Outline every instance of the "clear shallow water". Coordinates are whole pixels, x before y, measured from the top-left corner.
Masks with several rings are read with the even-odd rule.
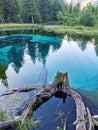
[[[86,41],[82,39],[81,38],[75,41],[71,39],[67,40],[68,38],[64,40],[61,39],[56,37],[51,37],[38,35],[24,34],[21,34],[17,35],[12,35],[4,37],[0,37],[0,92],[2,92],[7,89],[10,89],[18,87],[22,87],[34,84],[48,83],[52,82],[53,79],[57,72],[57,71],[68,72],[69,76],[70,86],[74,87],[73,88],[77,89],[86,94],[93,100],[93,94],[95,98],[96,97],[98,90],[98,48],[97,44],[93,44],[91,43],[95,40],[89,41],[89,39]],[[96,91],[96,96],[95,94]]]

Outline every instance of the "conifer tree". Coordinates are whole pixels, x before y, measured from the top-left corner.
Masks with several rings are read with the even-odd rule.
[[[17,18],[18,10],[17,0],[2,0],[2,5],[3,15],[5,22],[11,23],[12,22],[17,22]]]
[[[24,4],[23,9],[24,10],[23,13],[24,21],[27,23],[33,23],[41,21],[40,20],[40,15],[36,4],[35,0],[31,0],[27,1],[29,0],[24,0]]]

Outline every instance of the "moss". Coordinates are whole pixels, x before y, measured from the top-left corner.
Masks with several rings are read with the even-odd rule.
[[[1,121],[6,121],[7,117],[6,118],[6,113],[2,111],[0,111],[0,121],[3,122]]]
[[[59,127],[58,126],[56,130],[63,130],[63,128]]]
[[[42,103],[43,102],[41,98],[38,100],[38,103]]]
[[[43,89],[46,88],[46,84],[43,84],[42,87]]]
[[[32,120],[34,119],[27,118],[24,124],[23,125],[20,121],[18,127],[17,126],[17,130],[27,130],[33,128],[39,127],[40,123],[40,119]]]
[[[58,77],[57,80],[57,84],[59,84],[63,82],[63,78],[62,77]]]
[[[57,73],[56,79],[57,83],[58,84],[62,84],[63,82],[63,77],[62,73],[58,72]]]

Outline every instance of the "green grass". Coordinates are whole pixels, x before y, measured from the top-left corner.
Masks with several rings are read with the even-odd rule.
[[[43,28],[43,26],[42,25],[32,24],[16,24],[12,23],[14,24],[10,23],[12,24],[0,24],[0,31],[11,29],[25,28]]]
[[[44,30],[49,32],[50,33],[51,32],[57,34],[64,34],[68,33],[73,34],[86,35],[98,35],[98,31],[97,27],[91,27],[77,26],[65,26],[59,25],[57,26],[44,26]]]
[[[53,33],[59,35],[65,34],[68,33],[72,34],[87,35],[98,35],[98,31],[97,27],[91,27],[77,26],[70,26],[56,25],[57,26],[51,25],[47,25],[33,24],[0,24],[0,31],[2,31],[11,29],[14,30],[12,29],[26,28],[30,28],[30,29],[34,28],[41,29],[46,32],[49,33]]]
[[[3,122],[1,121],[6,121],[7,117],[6,118],[6,113],[2,111],[0,111],[0,121]]]
[[[34,120],[29,118],[28,117],[23,125],[20,121],[16,130],[28,130],[32,128],[36,128],[40,126],[40,124],[41,120],[39,119]]]

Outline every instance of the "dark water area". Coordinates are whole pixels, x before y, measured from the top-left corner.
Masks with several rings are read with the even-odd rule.
[[[75,130],[75,125],[72,124],[75,122],[76,118],[76,108],[75,103],[71,96],[67,95],[63,96],[65,95],[60,96],[60,94],[58,98],[57,99],[57,95],[56,95],[53,97],[48,101],[43,104],[33,113],[32,118],[33,119],[39,119],[41,120],[40,125],[37,129],[36,127],[35,130],[45,130],[43,129],[51,130],[55,130],[64,129],[64,124],[66,121],[66,130]],[[88,107],[90,111],[92,116],[94,115],[98,115],[98,106],[93,103],[86,97],[80,93],[81,96],[86,107]],[[32,130],[34,129],[32,128],[31,128]],[[97,128],[95,129],[97,130]]]
[[[48,101],[39,107],[33,114],[33,118],[36,119],[39,117],[40,120],[41,118],[41,125],[35,130],[45,130],[43,129],[52,130],[56,130],[60,128],[63,128],[64,127],[64,123],[66,122],[67,130],[74,130],[75,126],[73,125],[73,121],[74,122],[76,117],[75,116],[76,112],[75,109],[75,105],[73,99],[69,96],[67,96],[64,103],[63,101],[64,100],[59,98],[53,97]]]
[[[49,84],[53,81],[54,77],[58,71],[64,72],[68,72],[70,86],[80,92],[86,105],[90,108],[92,114],[98,114],[97,108],[98,104],[98,38],[94,36],[86,36],[74,35],[66,34],[62,36],[58,36],[55,34],[48,34],[41,30],[23,29],[17,30],[6,31],[0,32],[0,89],[0,94],[7,90],[10,90],[14,88],[18,88],[26,86]],[[62,129],[65,121],[67,125],[67,130],[74,130],[74,126],[72,124],[75,120],[75,105],[73,100],[69,95],[65,99],[61,97],[57,98],[57,95],[56,95],[42,105],[33,113],[32,118],[36,119],[37,118],[41,118],[41,123],[40,127],[35,130],[57,130],[61,127]],[[21,109],[26,102],[24,100],[21,104],[17,111]],[[29,91],[29,98],[35,93]]]

